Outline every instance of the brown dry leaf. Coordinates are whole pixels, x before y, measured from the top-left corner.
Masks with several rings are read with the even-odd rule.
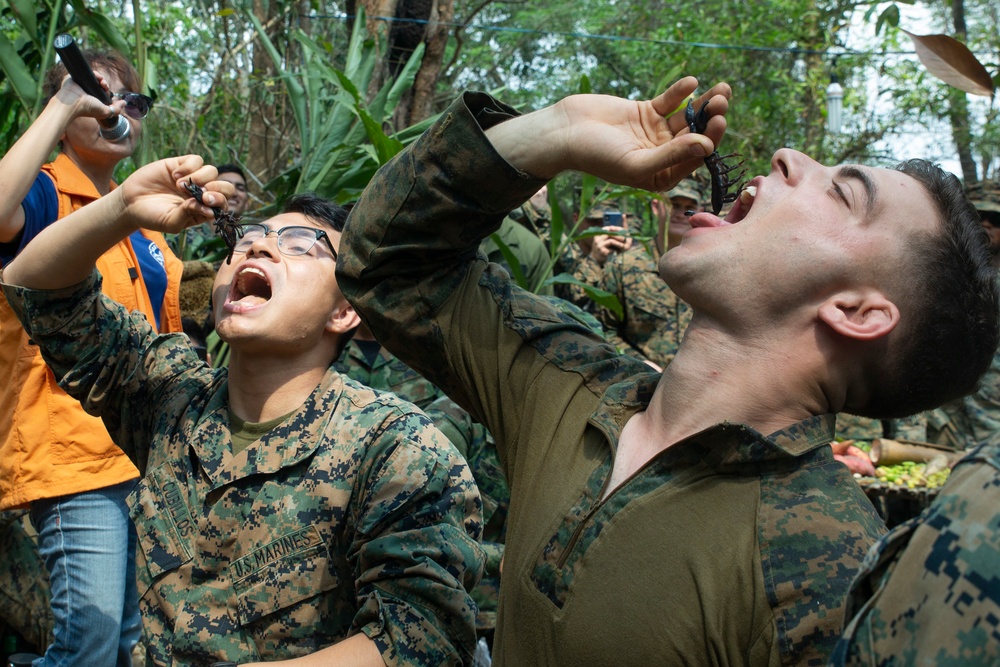
[[[913,40],[918,57],[929,72],[946,83],[968,93],[989,97],[993,96],[994,88],[992,80],[985,68],[968,49],[965,45],[950,36],[942,34],[918,35],[902,30]]]

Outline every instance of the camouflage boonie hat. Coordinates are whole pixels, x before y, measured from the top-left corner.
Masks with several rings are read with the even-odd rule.
[[[1000,214],[1000,182],[994,181],[983,181],[974,184],[966,188],[966,193],[970,201],[978,211]]]
[[[700,188],[698,183],[691,179],[685,179],[667,193],[667,198],[682,197],[695,201],[697,206],[702,205],[702,197]]]

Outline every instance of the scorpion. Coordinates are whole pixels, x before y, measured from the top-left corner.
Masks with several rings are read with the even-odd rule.
[[[725,204],[735,202],[742,187],[741,179],[746,175],[745,160],[733,165],[727,165],[724,160],[742,157],[735,152],[721,157],[717,150],[705,158],[705,164],[711,179],[711,197],[713,214],[718,215]],[[709,102],[703,103],[696,113],[689,99],[685,112],[685,119],[691,132],[703,134],[707,126],[709,118],[705,108]],[[730,177],[730,173],[740,170],[735,176]],[[688,216],[694,211],[687,211]]]
[[[220,235],[229,249],[225,263],[230,264],[235,245],[244,232],[240,223],[240,216],[218,207],[212,207],[215,219],[214,223],[216,232]],[[204,191],[201,187],[190,181],[183,185],[197,202],[201,202]]]

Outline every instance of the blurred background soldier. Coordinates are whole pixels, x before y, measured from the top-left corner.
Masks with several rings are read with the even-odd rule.
[[[690,229],[688,211],[700,212],[702,197],[698,183],[692,179],[686,179],[667,193],[669,205],[660,198],[651,200],[651,208],[657,223],[657,233],[651,244],[638,245],[614,256],[605,262],[601,288],[616,295],[623,311],[621,315],[606,307],[598,307],[597,314],[611,342],[623,352],[646,362],[661,371],[673,358],[692,315],[689,306],[673,293],[659,275],[658,264],[663,253],[678,244],[685,231]]]

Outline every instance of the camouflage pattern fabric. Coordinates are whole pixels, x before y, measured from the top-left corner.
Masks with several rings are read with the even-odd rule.
[[[550,259],[547,247],[541,239],[526,228],[507,216],[496,234],[518,259],[521,272],[526,281],[525,289],[540,294],[550,295],[554,294],[552,285],[543,285],[544,281],[551,276]],[[499,247],[492,237],[488,237],[481,243],[481,250],[486,254],[488,261],[500,264],[513,276],[507,261]]]
[[[658,266],[659,254],[653,246],[638,245],[612,257],[605,264],[601,288],[616,295],[623,308],[623,315],[619,316],[607,308],[597,307],[597,315],[608,334],[610,341],[624,353],[643,361],[650,361],[663,368],[672,361],[691,318],[691,311],[687,304],[674,294],[659,275]]]
[[[422,376],[382,347],[373,364],[369,362],[357,341],[352,339],[346,345],[339,359],[335,362],[334,367],[337,371],[368,387],[378,390],[391,392],[402,399],[424,409],[444,393]]]
[[[64,386],[91,413],[101,415],[116,442],[145,474],[129,501],[138,533],[137,570],[149,665],[204,665],[220,659],[243,662],[283,660],[310,654],[360,631],[374,640],[388,665],[469,665],[475,645],[475,605],[468,594],[482,572],[481,503],[466,463],[423,414],[391,395],[378,394],[329,369],[311,396],[286,421],[234,456],[229,431],[227,373],[204,366],[182,335],[155,336],[142,314],[131,314],[99,294],[96,272],[87,282],[65,290],[42,292],[4,286],[7,297]]]
[[[1000,444],[985,443],[965,456],[955,467],[933,504],[921,515],[896,527],[870,551],[848,599],[846,627],[831,664],[868,666],[923,665],[938,667],[970,667],[1000,664]]]
[[[837,413],[836,436],[843,439],[862,440],[868,441],[878,438],[887,437],[885,431],[886,424],[881,420],[873,419],[845,413]],[[922,442],[927,442],[927,413],[920,413],[908,417],[889,421],[888,426],[892,433],[891,437]]]
[[[720,423],[666,449],[604,499],[617,442],[628,419],[647,407],[660,376],[640,361],[618,354],[612,345],[544,299],[513,287],[505,271],[484,261],[478,251],[480,241],[498,228],[505,214],[540,188],[541,181],[513,169],[491,149],[481,130],[516,113],[484,94],[466,93],[427,133],[380,170],[347,220],[337,282],[382,344],[441,388],[493,434],[511,492],[494,655],[495,665],[566,664],[824,664],[840,634],[844,596],[861,560],[885,529],[869,501],[827,445],[833,435],[834,415],[820,415],[767,436],[741,424]]]
[[[467,412],[445,395],[426,408],[426,413],[466,459],[473,473],[483,501],[483,548],[487,556],[482,580],[471,593],[479,608],[477,619],[477,630],[481,632],[495,628],[500,586],[500,565],[503,557],[510,492],[498,459],[495,441],[485,427],[475,422]]]
[[[404,400],[412,402],[425,410],[428,416],[467,461],[480,492],[483,504],[483,548],[487,556],[482,581],[470,592],[479,609],[476,621],[477,632],[495,628],[499,583],[499,565],[503,552],[504,533],[509,491],[497,458],[495,443],[486,429],[480,424],[474,422],[468,414],[433,385],[382,347],[374,364],[370,367],[357,341],[351,340],[334,367],[340,372],[374,389],[392,392]]]
[[[0,512],[0,562],[4,563],[0,570],[0,626],[5,624],[31,643],[40,655],[53,641],[54,618],[50,607],[50,593],[49,576],[38,550],[37,536],[30,526],[26,510]]]

